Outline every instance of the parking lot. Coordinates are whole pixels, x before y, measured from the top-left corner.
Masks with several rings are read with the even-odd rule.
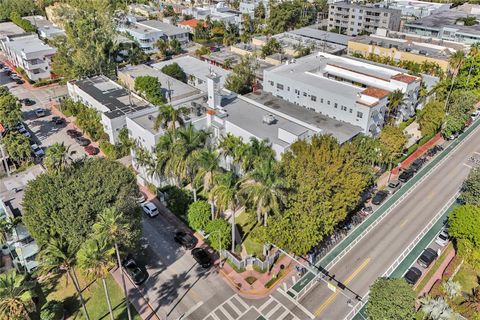
[[[66,86],[55,85],[44,88],[31,88],[25,84],[21,85],[17,84],[8,76],[6,72],[0,72],[0,85],[7,87],[11,93],[19,99],[28,98],[36,102],[29,107],[22,103],[23,120],[24,126],[31,135],[30,139],[44,150],[48,147],[55,143],[63,143],[69,148],[70,156],[73,160],[87,156],[82,146],[80,146],[72,139],[66,133],[70,123],[66,119],[60,126],[52,122],[52,114],[50,108],[51,103],[57,98],[67,95],[67,91]],[[46,112],[45,117],[37,117],[35,110],[42,107]]]

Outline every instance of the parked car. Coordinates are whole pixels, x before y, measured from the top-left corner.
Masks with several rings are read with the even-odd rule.
[[[35,115],[38,117],[36,118],[40,118],[46,116],[46,112],[45,109],[41,108],[39,108],[35,110]]]
[[[21,99],[20,102],[26,106],[31,106],[35,104],[36,102],[34,100],[27,98],[23,99]]]
[[[12,73],[9,75],[11,79],[15,81],[15,80],[20,79],[18,75],[14,73]]]
[[[36,144],[32,144],[31,147],[32,151],[36,157],[43,157],[44,155],[44,151]]]
[[[24,81],[21,79],[17,79],[15,80],[16,84],[24,84]]]
[[[414,171],[414,172],[418,172],[421,168],[425,162],[425,159],[421,158],[418,158],[411,164],[410,169]]]
[[[140,205],[141,204],[147,201],[147,197],[145,193],[141,192],[139,192],[139,194],[137,198],[136,199],[136,203]]]
[[[125,270],[132,280],[136,285],[140,285],[145,282],[148,278],[148,273],[140,268],[134,259],[130,258],[127,258],[122,264]]]
[[[391,180],[388,185],[389,189],[390,190],[388,190],[390,194],[394,194],[401,186],[401,182],[397,180]]]
[[[480,113],[480,111],[477,110],[473,112],[470,117],[471,117],[471,120],[474,121],[479,117]]]
[[[193,257],[197,262],[200,265],[204,268],[207,268],[211,266],[211,260],[207,252],[202,248],[196,248],[191,251]]]
[[[372,200],[372,204],[376,205],[380,205],[386,198],[388,196],[388,192],[384,190],[381,190],[376,193]]]
[[[185,248],[188,249],[193,249],[196,245],[198,243],[198,239],[194,236],[192,234],[180,231],[181,232],[176,232],[175,237],[174,235],[174,240]]]
[[[448,231],[445,229],[443,229],[439,235],[437,237],[435,241],[436,243],[442,247],[443,247],[448,243],[449,239]]]
[[[74,138],[77,143],[81,146],[83,147],[87,146],[92,142],[88,139],[83,137],[76,137]]]
[[[85,147],[84,148],[85,152],[89,155],[91,156],[96,155],[99,153],[99,149],[93,146],[89,145]]]
[[[31,138],[31,136],[30,131],[29,133],[23,125],[22,126],[22,127],[18,129],[18,132],[24,135],[25,137],[30,138]]]
[[[422,274],[422,273],[419,269],[415,267],[411,267],[404,276],[406,282],[412,285],[415,285],[420,278]]]
[[[59,125],[63,124],[63,118],[59,117],[60,116],[55,116],[54,117],[53,116],[51,120],[55,125]]]
[[[409,180],[414,176],[414,171],[409,168],[409,169],[404,170],[400,175],[398,179],[400,182],[405,183]]]
[[[431,248],[428,248],[424,250],[424,251],[417,261],[419,265],[420,265],[425,268],[428,268],[430,265],[438,256],[437,252]]]
[[[447,138],[448,140],[452,140],[456,139],[459,135],[459,132],[456,132],[454,133]]]
[[[71,138],[75,138],[83,136],[82,135],[82,133],[78,131],[73,129],[70,129],[66,131],[67,135],[71,137]]]
[[[143,210],[148,216],[152,218],[158,215],[159,213],[158,208],[151,202],[147,202],[141,205],[141,206]]]

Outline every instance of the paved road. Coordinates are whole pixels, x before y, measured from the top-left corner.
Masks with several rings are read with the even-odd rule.
[[[435,215],[441,210],[451,197],[457,193],[463,181],[470,171],[471,165],[468,161],[469,157],[480,151],[480,129],[478,129],[457,149],[447,161],[442,164],[408,196],[380,223],[334,266],[329,271],[335,278],[346,285],[354,294],[350,293],[350,296],[358,295],[363,296],[367,293],[369,285],[388,268]],[[314,288],[301,300],[301,304],[314,314],[319,319],[343,319],[350,309],[347,303],[348,299],[338,293],[334,293],[322,284]]]

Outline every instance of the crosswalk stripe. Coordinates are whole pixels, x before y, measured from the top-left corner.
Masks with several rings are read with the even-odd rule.
[[[261,312],[268,306],[272,303],[270,302],[274,302],[274,300],[272,296],[271,297],[270,295],[269,300],[266,301],[258,310]]]
[[[238,315],[242,314],[241,313],[241,312],[234,303],[230,300],[228,300],[227,303],[237,314]]]
[[[235,297],[235,301],[236,299],[244,308],[249,309],[250,306],[243,301],[241,297],[236,294],[237,295],[235,295],[231,298]]]
[[[286,309],[280,304],[276,304],[272,310],[269,310],[271,311],[267,313],[266,318],[269,319],[270,317],[271,316],[277,311],[281,308],[282,308]]]
[[[290,312],[289,310],[285,310],[279,317],[278,320],[283,320]]]
[[[316,317],[309,311],[301,304],[288,295],[289,294],[280,290],[277,290],[288,299],[291,301],[301,310],[312,319],[313,319]]]
[[[219,306],[217,311],[219,311],[225,315],[229,320],[235,320],[235,319],[223,306],[222,304],[221,306]]]

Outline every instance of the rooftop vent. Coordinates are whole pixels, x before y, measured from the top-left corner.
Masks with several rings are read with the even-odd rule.
[[[148,120],[149,120],[153,121],[154,119],[155,118],[151,115],[148,115]]]
[[[276,119],[274,115],[270,114],[263,116],[262,122],[268,125],[274,124],[276,121]]]

